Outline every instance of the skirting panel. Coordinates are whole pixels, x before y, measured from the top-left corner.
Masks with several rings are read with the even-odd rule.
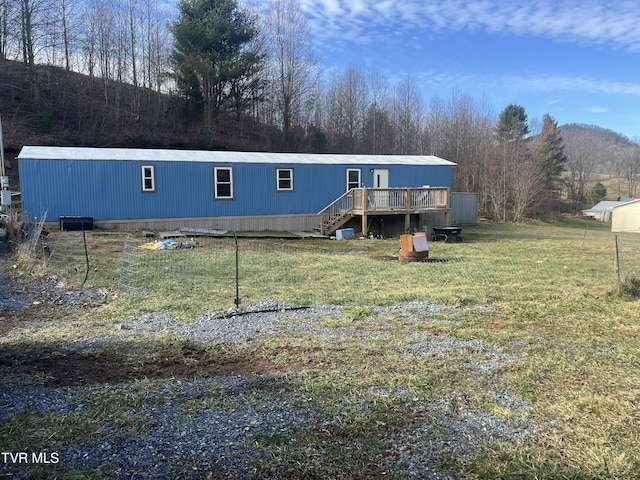
[[[147,219],[95,221],[95,227],[110,230],[119,230],[138,231],[142,230],[163,231],[177,230],[183,227],[236,231],[312,231],[319,228],[319,217],[315,214],[304,214],[300,215],[282,215],[222,217],[187,218]]]

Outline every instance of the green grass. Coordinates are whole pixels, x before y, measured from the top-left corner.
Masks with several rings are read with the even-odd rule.
[[[486,443],[471,459],[440,458],[437,467],[459,478],[640,479],[640,313],[634,272],[640,272],[640,241],[631,234],[618,235],[618,253],[609,225],[572,220],[562,224],[484,225],[463,228],[463,244],[431,243],[430,257],[441,262],[405,264],[390,260],[399,252],[398,239],[333,241],[240,240],[240,307],[269,298],[295,305],[326,303],[343,305],[342,317],[328,317],[318,325],[329,332],[353,332],[334,343],[311,332],[292,332],[283,338],[251,341],[224,347],[189,342],[164,335],[106,349],[111,360],[149,373],[149,367],[173,362],[193,366],[192,375],[207,375],[211,364],[245,359],[268,366],[270,373],[304,402],[332,421],[323,431],[288,431],[289,436],[267,435],[256,441],[267,457],[256,465],[257,478],[268,478],[271,471],[285,472],[284,478],[396,478],[406,475],[398,465],[384,464],[385,435],[430,419],[424,406],[439,400],[466,399],[468,406],[505,420],[528,419],[540,426],[536,435],[511,443]],[[199,314],[232,308],[235,295],[235,253],[232,243],[203,239],[199,249],[171,252],[139,252],[148,267],[135,280],[144,291],[137,295],[117,293],[123,236],[91,234],[88,241],[92,268],[86,287],[110,289],[116,297],[106,306],[71,307],[66,318],[82,321],[100,331],[138,313],[166,309],[184,322]],[[12,417],[0,429],[0,439],[11,448],[25,442],[39,448],[51,446],[53,432],[60,441],[92,438],[101,422],[121,422],[124,429],[144,424],[145,418],[127,418],[126,407],[147,400],[144,393],[160,380],[156,378],[98,394],[90,418],[81,413],[60,418],[23,413]],[[229,400],[214,387],[200,399],[162,399],[182,403],[185,413],[204,408],[229,408]],[[411,355],[410,348],[417,339],[434,342],[444,338],[455,339],[462,348],[433,356]],[[400,310],[382,314],[374,306],[398,304],[407,301],[433,302],[449,307],[439,312],[414,315]],[[54,341],[60,343],[74,336],[73,327],[61,324],[5,344]],[[531,407],[524,411],[496,402],[493,393],[506,391]],[[475,364],[489,364],[499,358],[498,365],[480,373]],[[356,335],[363,330],[381,334],[364,341]],[[463,348],[468,341],[481,341],[482,349]],[[41,268],[20,269],[16,270],[38,274]],[[82,254],[73,261],[82,266]],[[78,281],[65,274],[70,283]]]

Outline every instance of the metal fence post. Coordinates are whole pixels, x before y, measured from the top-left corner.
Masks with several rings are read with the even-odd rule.
[[[85,228],[84,230],[84,225],[82,225],[82,232],[83,236],[84,250],[86,262],[86,270],[83,282],[82,281],[82,286],[83,288],[89,276],[90,269],[90,265],[88,251],[86,237]]]
[[[621,280],[620,263],[619,250],[618,241],[618,237],[619,236],[615,235],[615,244],[616,258],[617,272],[618,282],[622,281]]]
[[[239,294],[239,252],[237,236],[234,230],[235,252],[235,285],[236,293],[234,301],[237,310],[241,304],[241,300]]]

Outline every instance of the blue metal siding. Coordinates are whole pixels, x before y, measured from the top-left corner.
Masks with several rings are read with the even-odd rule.
[[[424,185],[452,188],[452,166],[378,165],[338,165],[219,163],[165,161],[157,162],[103,160],[43,160],[21,159],[19,163],[23,209],[32,219],[39,218],[46,212],[48,221],[56,221],[61,216],[89,216],[97,220],[230,216],[317,213],[346,191],[346,168],[361,168],[363,186],[373,186],[373,168],[389,168],[389,187],[419,187]],[[213,166],[233,166],[234,200],[215,200],[213,190]],[[276,168],[292,168],[294,191],[276,191]],[[141,165],[155,165],[156,192],[143,192],[141,184]]]

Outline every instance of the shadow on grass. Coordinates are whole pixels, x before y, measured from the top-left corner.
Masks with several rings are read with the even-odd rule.
[[[144,342],[119,342],[102,349],[71,349],[61,342],[49,343],[18,343],[11,345],[5,345],[0,353],[0,370],[23,375],[36,375],[42,378],[46,387],[55,387],[88,385],[145,379],[158,379],[178,377],[203,377],[221,375],[275,374],[284,370],[283,365],[278,365],[268,359],[245,353],[218,350],[214,347],[190,341],[145,340]],[[287,370],[309,368],[309,365],[287,365]]]

